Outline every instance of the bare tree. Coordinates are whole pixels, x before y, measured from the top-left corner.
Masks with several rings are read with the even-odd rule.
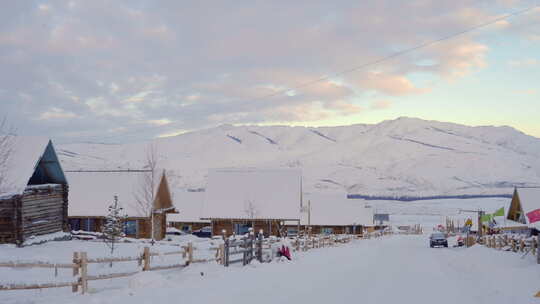
[[[15,137],[12,129],[7,127],[7,119],[3,118],[0,122],[0,193],[2,193],[8,185],[7,184],[5,173],[8,170],[7,165],[9,158],[13,150],[14,143]]]
[[[159,176],[157,171],[158,165],[157,149],[154,144],[150,144],[147,148],[144,168],[146,171],[142,176],[139,182],[138,188],[135,194],[137,209],[143,214],[151,218],[151,238],[153,242],[155,238],[154,231],[154,209],[155,193]]]
[[[259,211],[254,201],[254,200],[249,199],[245,201],[244,206],[244,211],[247,216],[251,221],[251,224],[253,229],[255,228],[255,224],[254,222],[255,218],[259,215]]]

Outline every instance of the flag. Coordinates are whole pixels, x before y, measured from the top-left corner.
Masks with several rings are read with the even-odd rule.
[[[529,221],[529,223],[534,223],[540,221],[540,209],[537,209],[527,213],[526,216],[528,217]]]
[[[492,215],[490,214],[484,214],[486,215],[482,215],[481,218],[481,222],[490,222],[492,218]]]
[[[499,208],[501,209],[496,210],[493,214],[494,218],[496,216],[503,216],[505,215],[504,208],[504,207]]]

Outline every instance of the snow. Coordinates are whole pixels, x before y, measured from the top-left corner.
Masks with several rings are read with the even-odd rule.
[[[211,218],[256,219],[286,219],[291,220],[300,219],[301,191],[301,172],[296,169],[214,169],[209,172],[208,180],[202,214],[202,218],[207,219]]]
[[[169,171],[171,188],[194,189],[205,188],[209,168],[244,167],[275,168],[296,168],[302,170],[304,191],[345,191],[349,193],[377,196],[405,196],[420,197],[442,195],[487,194],[512,194],[514,187],[540,186],[540,139],[526,135],[514,129],[497,127],[472,127],[448,123],[407,118],[402,118],[371,125],[358,125],[314,128],[277,126],[225,126],[185,133],[178,136],[154,140],[161,165]],[[145,143],[123,144],[73,144],[61,145],[57,150],[66,169],[92,168],[99,169],[124,168],[138,169],[144,166]],[[335,141],[328,140],[310,130],[314,130]],[[241,144],[226,136],[233,136],[241,140]],[[446,147],[451,149],[441,149],[433,146]]]
[[[71,238],[71,234],[65,232],[59,231],[54,233],[37,236],[31,236],[26,239],[23,244],[23,246],[27,246],[31,245],[40,244],[50,241],[58,240],[63,239],[69,239]]]
[[[247,267],[233,266],[226,268],[215,263],[193,264],[186,268],[142,273],[126,278],[90,282],[90,293],[84,296],[72,294],[70,288],[63,288],[38,291],[26,291],[0,292],[0,300],[3,304],[24,303],[98,303],[102,304],[115,303],[169,303],[175,299],[188,303],[311,303],[366,303],[473,304],[540,303],[533,295],[539,290],[540,273],[533,257],[529,255],[522,259],[519,254],[491,249],[477,245],[470,248],[429,248],[427,235],[414,236],[396,235],[377,239],[361,240],[330,248],[322,248],[294,254],[291,262],[286,261],[261,264],[254,262]],[[13,276],[22,277],[24,271],[17,271]],[[109,266],[104,264],[102,271],[110,271]],[[0,254],[7,250],[0,246]],[[46,277],[53,275],[49,269]],[[8,248],[8,251],[20,249]]]
[[[211,221],[205,220],[201,220],[202,210],[205,196],[205,192],[200,192],[186,191],[181,189],[173,190],[172,196],[175,207],[178,213],[167,214],[167,222],[195,222],[208,223]]]
[[[26,187],[49,142],[49,139],[44,137],[18,136],[13,136],[11,150],[6,164],[1,173],[4,179],[0,185],[0,195],[3,196],[18,194],[22,194]]]
[[[343,226],[361,225],[366,226],[373,226],[373,209],[365,201],[357,200],[347,199],[346,193],[342,192],[336,193],[311,193],[303,195],[303,205],[306,210],[309,202],[311,207],[310,220],[311,225],[318,225],[322,226],[326,225]],[[308,225],[308,213],[303,211],[301,221],[302,225]]]
[[[68,214],[70,217],[83,216],[107,216],[108,208],[112,203],[115,195],[118,196],[120,206],[124,209],[124,213],[131,217],[146,217],[136,205],[136,197],[137,191],[140,187],[142,178],[144,173],[140,172],[65,172],[69,181],[69,203]]]

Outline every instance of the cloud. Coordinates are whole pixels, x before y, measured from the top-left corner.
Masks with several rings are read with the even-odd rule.
[[[507,8],[507,2],[486,6],[463,0],[438,2],[430,1],[344,1],[337,3],[322,0],[290,2],[256,2],[247,4],[218,2],[211,5],[195,2],[187,4],[174,1],[143,4],[131,1],[84,1],[54,2],[45,0],[38,3],[30,1],[13,1],[5,4],[0,13],[0,112],[10,112],[22,132],[62,137],[87,136],[97,139],[125,132],[143,138],[227,123],[254,123],[315,121],[384,108],[386,99],[428,93],[430,88],[415,80],[414,75],[422,73],[434,78],[457,79],[486,66],[487,46],[477,35],[471,34],[361,69],[355,68],[419,44],[434,40],[486,21],[496,16],[492,12]],[[489,28],[489,32],[515,30],[514,23],[500,23]],[[78,119],[71,119],[69,133],[58,122],[76,113]],[[418,61],[433,62],[428,66],[419,65]],[[368,104],[375,97],[381,104]],[[38,121],[27,117],[43,117]],[[336,75],[337,71],[351,71]]]
[[[40,120],[61,119],[67,119],[76,118],[79,116],[76,114],[59,108],[53,107],[51,109],[47,111],[40,114],[39,117]]]
[[[370,109],[375,110],[381,110],[386,109],[391,107],[392,103],[391,101],[387,100],[376,100],[372,102],[370,106]]]
[[[513,67],[530,67],[538,65],[540,62],[539,60],[532,58],[527,58],[529,59],[513,60],[509,61],[508,64],[509,65]]]

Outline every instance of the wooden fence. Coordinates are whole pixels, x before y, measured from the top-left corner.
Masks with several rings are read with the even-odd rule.
[[[493,235],[483,236],[480,241],[484,245],[489,248],[517,253],[521,253],[523,258],[530,253],[534,256],[536,256],[537,262],[540,265],[540,252],[539,248],[540,240],[540,236],[534,237],[526,237],[522,235],[502,234],[500,235]]]
[[[0,268],[4,267],[13,268],[48,268],[55,269],[55,275],[57,275],[59,269],[72,269],[73,280],[65,282],[30,284],[8,284],[0,285],[0,290],[22,290],[52,288],[63,287],[72,287],[72,292],[78,292],[79,286],[83,294],[88,291],[88,282],[90,281],[117,278],[131,276],[144,271],[149,271],[187,267],[189,264],[196,263],[206,262],[217,259],[194,259],[194,253],[195,247],[189,242],[187,246],[182,246],[183,250],[161,253],[151,252],[149,247],[145,247],[141,255],[130,257],[100,258],[89,258],[86,252],[73,252],[73,259],[71,263],[54,263],[41,261],[28,263],[8,262],[0,263]],[[114,273],[98,275],[92,275],[88,273],[88,265],[94,263],[130,262],[131,261],[137,261],[140,269],[135,271],[119,273]],[[151,266],[151,257],[156,256],[170,256],[173,255],[182,255],[181,262],[176,264],[161,266]]]
[[[58,269],[72,269],[73,280],[63,282],[28,284],[6,284],[0,285],[0,290],[24,290],[67,287],[72,287],[72,292],[79,292],[79,288],[82,294],[88,293],[88,282],[91,281],[126,277],[134,275],[144,271],[149,271],[187,267],[193,263],[201,263],[213,261],[225,266],[241,262],[246,265],[256,258],[263,263],[263,251],[272,249],[272,245],[281,239],[265,239],[261,236],[238,240],[226,239],[223,244],[209,250],[216,251],[214,258],[208,259],[194,259],[195,248],[190,241],[187,246],[181,246],[182,250],[161,253],[151,252],[149,247],[145,247],[140,255],[129,257],[97,258],[88,257],[87,252],[74,252],[72,261],[68,263],[55,263],[42,261],[28,262],[0,262],[0,268],[47,268],[55,270],[55,277],[58,273]],[[354,240],[376,238],[391,234],[391,232],[375,232],[362,235],[317,235],[305,237],[298,237],[291,240],[292,251],[306,251],[317,248],[331,247],[350,242]],[[98,263],[129,262],[138,261],[139,270],[127,272],[93,275],[88,272],[88,265]],[[173,256],[182,255],[181,262],[169,265],[151,266],[151,256]],[[234,257],[242,254],[242,258],[230,259]]]

